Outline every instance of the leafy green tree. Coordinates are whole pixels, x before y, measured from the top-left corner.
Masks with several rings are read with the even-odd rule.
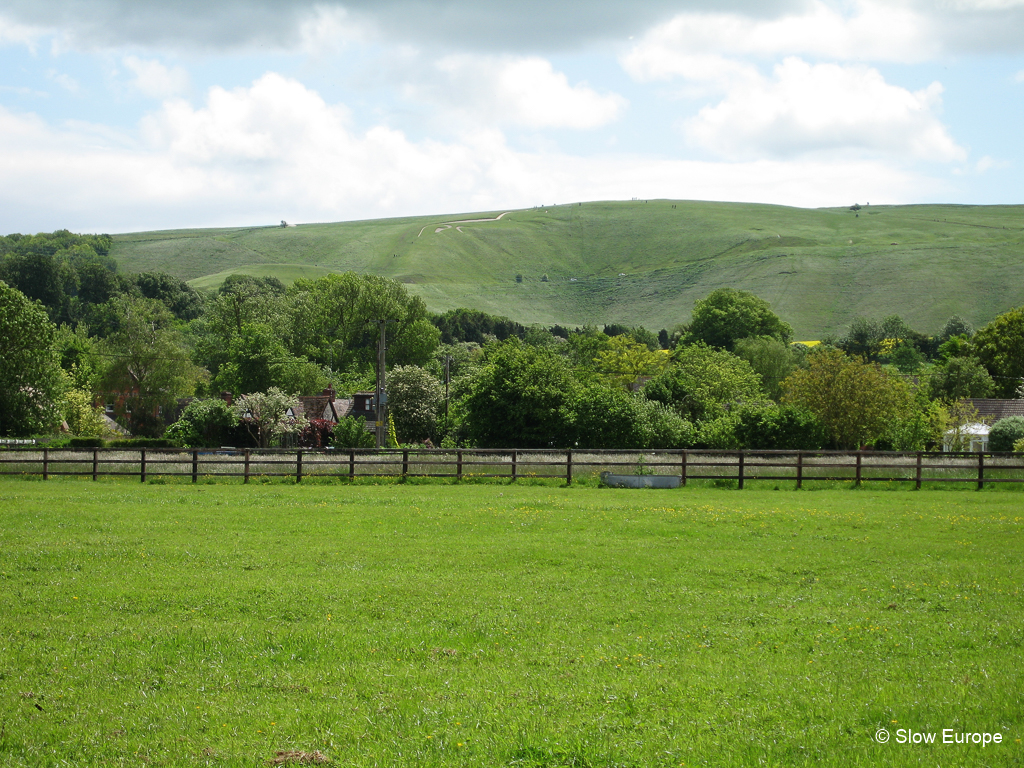
[[[205,302],[202,294],[180,279],[164,273],[149,272],[131,275],[130,279],[133,286],[143,297],[161,301],[179,319],[187,321],[195,319],[202,314]]]
[[[30,299],[39,301],[46,309],[51,319],[59,322],[62,318],[67,302],[66,283],[74,277],[65,264],[49,253],[19,253],[6,256],[0,263],[0,279],[21,292]]]
[[[864,317],[856,317],[851,323],[846,337],[837,345],[850,357],[859,356],[870,360],[877,356],[880,350],[880,345],[885,336],[881,325],[875,321]]]
[[[980,360],[995,381],[995,394],[999,397],[1012,398],[1018,386],[1024,378],[1024,307],[1019,307],[998,316],[991,322],[978,331],[972,340]]]
[[[460,308],[451,310],[432,318],[432,322],[441,331],[441,343],[450,345],[460,342],[474,342],[482,346],[492,336],[501,341],[513,336],[523,337],[526,329],[520,324],[502,316],[493,316],[478,310]]]
[[[888,427],[876,445],[881,448],[899,451],[919,451],[931,449],[941,444],[949,421],[948,412],[941,402],[930,400],[919,390],[915,395],[908,411],[890,421]]]
[[[106,265],[97,260],[91,260],[75,264],[75,270],[77,275],[78,289],[77,297],[82,304],[102,304],[107,302],[119,292],[119,284],[115,272]]]
[[[753,370],[760,376],[765,393],[773,400],[778,401],[781,396],[781,384],[797,367],[799,356],[789,344],[779,339],[770,337],[752,337],[739,340],[735,344],[734,355],[748,362]]]
[[[749,363],[722,349],[713,348],[702,343],[677,348],[674,354],[674,364],[646,384],[642,391],[648,399],[663,403],[675,409],[685,420],[693,422],[712,420],[724,415],[731,406],[746,402],[756,402],[762,399],[760,378]]]
[[[665,369],[670,359],[668,354],[660,351],[653,351],[645,344],[639,342],[630,336],[624,334],[612,337],[603,351],[598,352],[594,365],[597,371],[607,376],[614,385],[627,389],[641,377],[656,375]]]
[[[977,358],[972,356],[953,356],[938,364],[932,369],[928,384],[931,397],[948,402],[969,398],[989,398],[995,389],[995,383],[985,368]]]
[[[271,387],[265,392],[255,392],[239,396],[233,407],[235,416],[245,427],[260,448],[268,448],[274,439],[287,435],[300,433],[305,425],[305,419],[292,415],[297,413],[299,404],[296,397],[288,394],[275,387]]]
[[[372,365],[376,359],[379,331],[378,320],[389,320],[385,327],[388,363],[395,365],[426,365],[440,341],[440,331],[430,322],[423,299],[410,295],[402,284],[392,279],[371,275],[350,273],[328,275],[319,280],[297,280],[289,294],[291,301],[292,353],[306,357],[334,370],[344,370],[353,364]]]
[[[178,420],[167,429],[165,437],[179,442],[187,447],[215,447],[231,443],[232,432],[239,423],[236,412],[221,398],[197,398],[190,401],[180,415]]]
[[[248,323],[243,325],[241,332],[230,342],[226,361],[222,364],[214,381],[216,390],[226,390],[236,394],[244,392],[264,391],[275,386],[290,394],[309,394],[320,392],[329,381],[318,365],[303,358],[291,355],[273,328],[267,324]]]
[[[988,447],[991,452],[1009,452],[1015,450],[1014,445],[1018,440],[1024,439],[1024,417],[1018,416],[1009,416],[998,421],[990,428]]]
[[[288,339],[291,329],[283,286],[275,279],[256,278],[245,275],[231,275],[223,284],[214,298],[206,303],[203,314],[189,323],[189,335],[194,351],[195,359],[207,368],[215,378],[219,373],[221,365],[227,363],[231,344],[241,333],[245,325],[263,325],[271,327],[276,337],[282,340]]]
[[[50,321],[42,305],[29,299],[21,292],[0,280],[0,435],[17,437],[53,430],[60,424],[61,416],[58,404],[65,383],[54,342],[57,329]]]
[[[566,351],[570,363],[578,370],[585,372],[594,372],[597,368],[598,361],[602,353],[610,349],[610,337],[593,326],[586,326],[579,331],[569,335]]]
[[[102,381],[108,391],[120,393],[123,408],[119,416],[127,422],[132,433],[141,436],[160,436],[164,427],[158,411],[174,404],[177,399],[191,396],[199,383],[205,379],[207,373],[192,363],[182,334],[174,325],[173,316],[163,304],[154,300],[119,297],[112,301],[116,328],[102,343],[101,349],[108,362]]]
[[[721,288],[711,292],[707,297],[696,302],[688,329],[681,343],[692,344],[699,342],[731,351],[738,340],[751,337],[765,336],[776,338],[784,342],[790,341],[793,329],[777,316],[766,301],[749,292],[728,288]]]
[[[962,317],[958,315],[953,315],[947,320],[938,334],[938,338],[940,342],[944,342],[954,336],[963,336],[969,339],[974,336],[975,330],[972,324]]]
[[[100,376],[104,362],[98,353],[99,340],[90,337],[87,326],[80,324],[74,328],[64,323],[57,330],[54,341],[54,346],[59,355],[61,367],[68,376],[72,387],[93,393],[98,390]]]
[[[485,364],[474,376],[468,393],[459,404],[466,435],[471,442],[479,447],[506,448],[510,447],[541,448],[568,445],[571,441],[571,430],[566,418],[566,407],[572,400],[578,385],[564,359],[548,350],[523,344],[513,337],[505,342],[488,345],[485,351]]]
[[[916,374],[922,369],[926,361],[926,356],[911,343],[906,341],[901,341],[895,348],[893,352],[888,356],[889,362],[896,367],[899,372],[906,374]]]
[[[403,442],[422,442],[429,438],[436,441],[438,436],[439,420],[442,414],[444,393],[443,384],[428,371],[417,366],[398,366],[390,371],[387,376],[387,409],[393,417],[397,434]]]
[[[687,447],[692,443],[693,427],[670,408],[638,395],[596,384],[591,384],[577,389],[572,400],[565,405],[566,417],[572,431],[574,445],[580,448],[603,449],[669,448]]]
[[[90,391],[74,388],[68,388],[63,393],[59,401],[59,405],[64,421],[72,435],[87,437],[101,437],[107,435],[110,431],[104,418],[103,408],[95,406],[93,396]]]
[[[549,329],[537,324],[534,324],[527,328],[522,337],[524,343],[532,346],[552,348],[561,342]]]
[[[815,415],[827,430],[833,445],[839,448],[854,448],[872,444],[885,433],[891,422],[906,415],[911,409],[912,394],[906,384],[900,379],[889,374],[877,364],[865,362],[862,358],[850,358],[839,349],[827,349],[808,355],[808,368],[795,371],[783,384],[783,402],[801,406]]]

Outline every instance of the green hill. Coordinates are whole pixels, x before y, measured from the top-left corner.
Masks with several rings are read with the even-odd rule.
[[[1024,301],[1024,206],[869,206],[857,212],[846,209],[802,209],[766,205],[653,200],[628,202],[595,202],[516,211],[274,227],[167,231],[117,235],[112,253],[123,271],[166,271],[201,287],[216,287],[229,273],[275,275],[286,281],[351,270],[388,276],[402,281],[436,312],[462,306],[508,316],[521,322],[571,325],[612,323],[641,324],[654,330],[687,320],[694,302],[722,285],[749,290],[768,300],[803,340],[840,332],[857,315],[879,318],[897,313],[919,331],[934,332],[954,312],[979,325]]]

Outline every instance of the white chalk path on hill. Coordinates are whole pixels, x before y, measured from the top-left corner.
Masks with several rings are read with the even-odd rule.
[[[438,233],[450,228],[454,225],[458,225],[470,223],[489,222],[497,221],[501,219],[505,216],[511,213],[511,211],[507,211],[494,218],[485,218],[453,221],[449,222],[444,222],[436,226],[434,233]],[[422,235],[425,230],[432,225],[425,225],[419,232],[418,237]],[[455,227],[460,232],[462,232],[461,227]]]

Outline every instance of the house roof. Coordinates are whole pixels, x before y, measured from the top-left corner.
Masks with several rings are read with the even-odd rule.
[[[334,398],[328,395],[318,395],[314,396],[298,396],[299,407],[296,411],[296,416],[304,416],[308,419],[322,419],[336,422],[345,417],[351,412],[353,403],[352,399]]]
[[[980,416],[985,417],[988,422],[993,423],[1010,416],[1024,416],[1024,400],[1018,399],[986,399],[976,398],[967,400],[977,411]]]

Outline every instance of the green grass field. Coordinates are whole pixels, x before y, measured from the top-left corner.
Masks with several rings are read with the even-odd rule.
[[[458,224],[458,220],[496,217],[505,211],[296,226],[117,234],[112,253],[124,271],[165,271],[209,289],[233,273],[277,276],[286,281],[351,270],[397,278],[436,312],[463,306],[509,316],[523,323],[600,324],[615,322],[669,328],[688,319],[694,302],[722,285],[753,291],[771,302],[777,313],[793,325],[798,339],[818,339],[826,333],[840,333],[855,316],[881,317],[900,313],[914,328],[933,334],[951,314],[961,314],[978,326],[1024,301],[1024,279],[1018,265],[1024,245],[1022,206],[869,206],[856,213],[847,209],[802,209],[767,205],[656,200],[627,202],[597,202],[512,211],[499,220]]]
[[[0,482],[0,760],[3,766],[253,766],[319,752],[335,766],[733,766],[1020,765],[1024,760],[1022,524],[1018,495],[1004,492],[847,490],[793,491],[697,489],[632,491],[550,485],[191,485],[7,479]],[[899,731],[1001,733],[1002,744],[898,744]],[[893,734],[887,745],[874,740],[880,727]]]

